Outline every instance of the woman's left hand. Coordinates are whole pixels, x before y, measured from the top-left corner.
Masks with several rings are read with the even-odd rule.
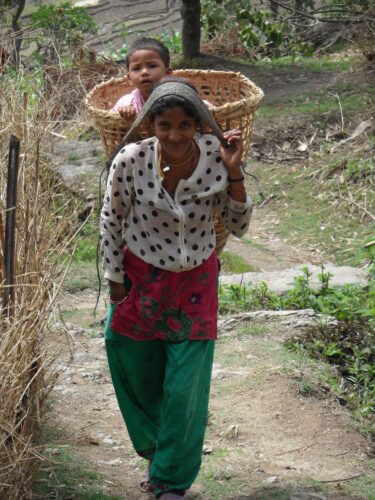
[[[228,171],[229,175],[232,173],[236,173],[240,170],[241,160],[243,153],[243,145],[242,134],[240,130],[236,129],[224,133],[224,138],[228,143],[228,147],[220,146],[220,152],[222,160],[224,164]]]

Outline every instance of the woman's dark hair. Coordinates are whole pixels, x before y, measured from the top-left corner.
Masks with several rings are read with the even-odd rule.
[[[170,65],[170,53],[168,48],[161,41],[151,38],[147,37],[143,37],[138,39],[132,44],[127,53],[125,58],[125,62],[127,69],[129,69],[130,59],[135,52],[139,50],[150,50],[155,52],[159,55],[165,66],[167,69]]]
[[[182,107],[187,115],[195,119],[198,125],[202,124],[201,123],[201,118],[195,107],[186,99],[184,97],[176,95],[170,95],[163,97],[159,98],[153,105],[150,110],[148,114],[150,120],[153,121],[156,116],[163,114],[167,110],[177,106]],[[170,76],[164,77],[161,81],[155,84],[154,88],[162,86],[165,83],[171,83],[175,82],[184,84],[191,88],[198,94],[198,90],[197,89],[192,82],[185,78],[179,77]]]

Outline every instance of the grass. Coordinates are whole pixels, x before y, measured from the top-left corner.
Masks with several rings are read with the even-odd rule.
[[[301,379],[298,384],[299,394],[302,396],[306,397],[310,397],[314,395],[315,393],[314,385],[309,381],[304,379]]]
[[[82,461],[82,459],[71,455],[68,447],[63,446],[52,449],[47,461],[47,465],[43,468],[34,488],[33,494],[33,498],[78,498],[82,500],[120,500],[123,497],[108,495],[103,491],[103,481],[101,476],[95,472],[89,470],[89,465]]]
[[[104,320],[105,312],[103,307],[100,303],[96,316],[94,316],[94,312],[93,305],[91,308],[87,308],[69,309],[62,311],[61,316],[65,323],[74,324],[76,327],[80,327],[85,329],[90,337],[97,338],[103,334],[104,326]]]
[[[97,216],[94,212],[85,224],[75,239],[70,250],[71,252],[75,248],[74,254],[67,274],[64,283],[64,290],[74,293],[88,288],[98,290],[98,279],[96,265],[96,257],[99,234]],[[99,268],[101,271],[101,259],[99,256]]]
[[[360,498],[364,498],[368,500],[375,500],[375,466],[373,466],[373,474],[369,475],[367,474],[342,484],[344,491],[354,496],[359,496]]]
[[[226,474],[222,470],[222,466],[218,466],[216,469],[212,468],[208,470],[202,475],[201,480],[204,485],[204,493],[206,497],[212,500],[221,500],[224,498],[233,498],[238,492],[241,486],[241,481],[235,478],[225,477],[225,475],[230,476],[230,471]]]
[[[331,165],[338,161],[338,157],[324,153],[297,169],[278,169],[275,176],[275,170],[266,169],[263,163],[254,163],[253,172],[261,179],[267,197],[271,192],[275,196],[262,210],[263,217],[267,218],[277,214],[277,225],[275,216],[273,230],[277,235],[303,250],[319,251],[316,257],[320,256],[322,261],[329,259],[339,265],[358,265],[367,256],[363,245],[374,233],[374,224],[358,207],[348,201],[352,195],[355,202],[366,207],[370,212],[374,210],[374,198],[371,194],[371,183],[364,179],[358,182],[347,177],[345,171],[340,171],[330,179],[326,179],[326,175]],[[363,159],[353,159],[358,165]]]
[[[66,159],[68,161],[76,161],[81,160],[81,157],[78,155],[74,153],[72,153],[68,155]]]
[[[71,293],[75,293],[86,289],[97,290],[99,283],[96,268],[92,262],[80,262],[78,263],[73,263],[70,268],[67,274],[63,285],[63,289]],[[102,289],[104,289],[103,284],[102,285]]]
[[[275,103],[262,105],[257,112],[257,120],[268,119],[276,114],[278,117],[301,116],[321,115],[325,115],[329,113],[339,113],[339,104],[337,96],[339,96],[341,105],[345,114],[352,111],[367,111],[372,102],[372,96],[375,90],[374,85],[360,84],[355,88],[351,85],[339,83],[328,88],[326,92],[312,92],[306,95],[286,99],[276,104]]]
[[[235,335],[238,338],[250,336],[254,335],[255,336],[261,336],[266,334],[269,333],[270,329],[268,326],[261,324],[253,324],[249,325],[243,326],[236,330]]]
[[[331,57],[312,57],[290,56],[285,56],[278,58],[273,58],[272,60],[262,61],[253,61],[249,62],[248,60],[240,59],[235,59],[242,64],[250,64],[257,67],[266,69],[269,68],[275,69],[282,68],[290,68],[294,71],[297,69],[315,72],[338,71],[346,71],[350,69],[353,63],[347,58],[334,59]]]
[[[221,268],[221,272],[228,274],[242,274],[248,272],[254,272],[259,269],[244,261],[244,259],[239,255],[225,250],[220,254]]]

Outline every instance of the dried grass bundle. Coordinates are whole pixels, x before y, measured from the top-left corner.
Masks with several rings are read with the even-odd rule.
[[[61,284],[66,263],[67,249],[77,225],[78,201],[71,198],[67,200],[60,182],[53,172],[45,154],[53,139],[51,112],[59,95],[52,95],[53,101],[44,99],[32,76],[18,74],[16,78],[4,75],[0,84],[0,295],[2,301],[6,290],[4,262],[4,228],[6,201],[8,147],[10,134],[17,136],[21,141],[16,212],[14,299],[0,314],[0,498],[25,498],[42,460],[40,452],[44,448],[40,436],[43,412],[46,408],[46,401],[54,381],[53,358],[47,351],[45,340],[53,302]]]

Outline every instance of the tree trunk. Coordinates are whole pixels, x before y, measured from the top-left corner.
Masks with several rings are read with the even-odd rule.
[[[15,36],[12,57],[14,66],[17,68],[19,67],[20,59],[19,55],[20,53],[22,42],[22,35],[20,27],[18,21],[23,11],[25,6],[26,0],[18,0],[17,3],[16,10],[12,16],[12,28],[14,32]]]
[[[182,31],[183,59],[189,59],[198,56],[200,53],[200,40],[201,34],[200,21],[201,7],[200,0],[182,0],[181,15],[183,22]]]

